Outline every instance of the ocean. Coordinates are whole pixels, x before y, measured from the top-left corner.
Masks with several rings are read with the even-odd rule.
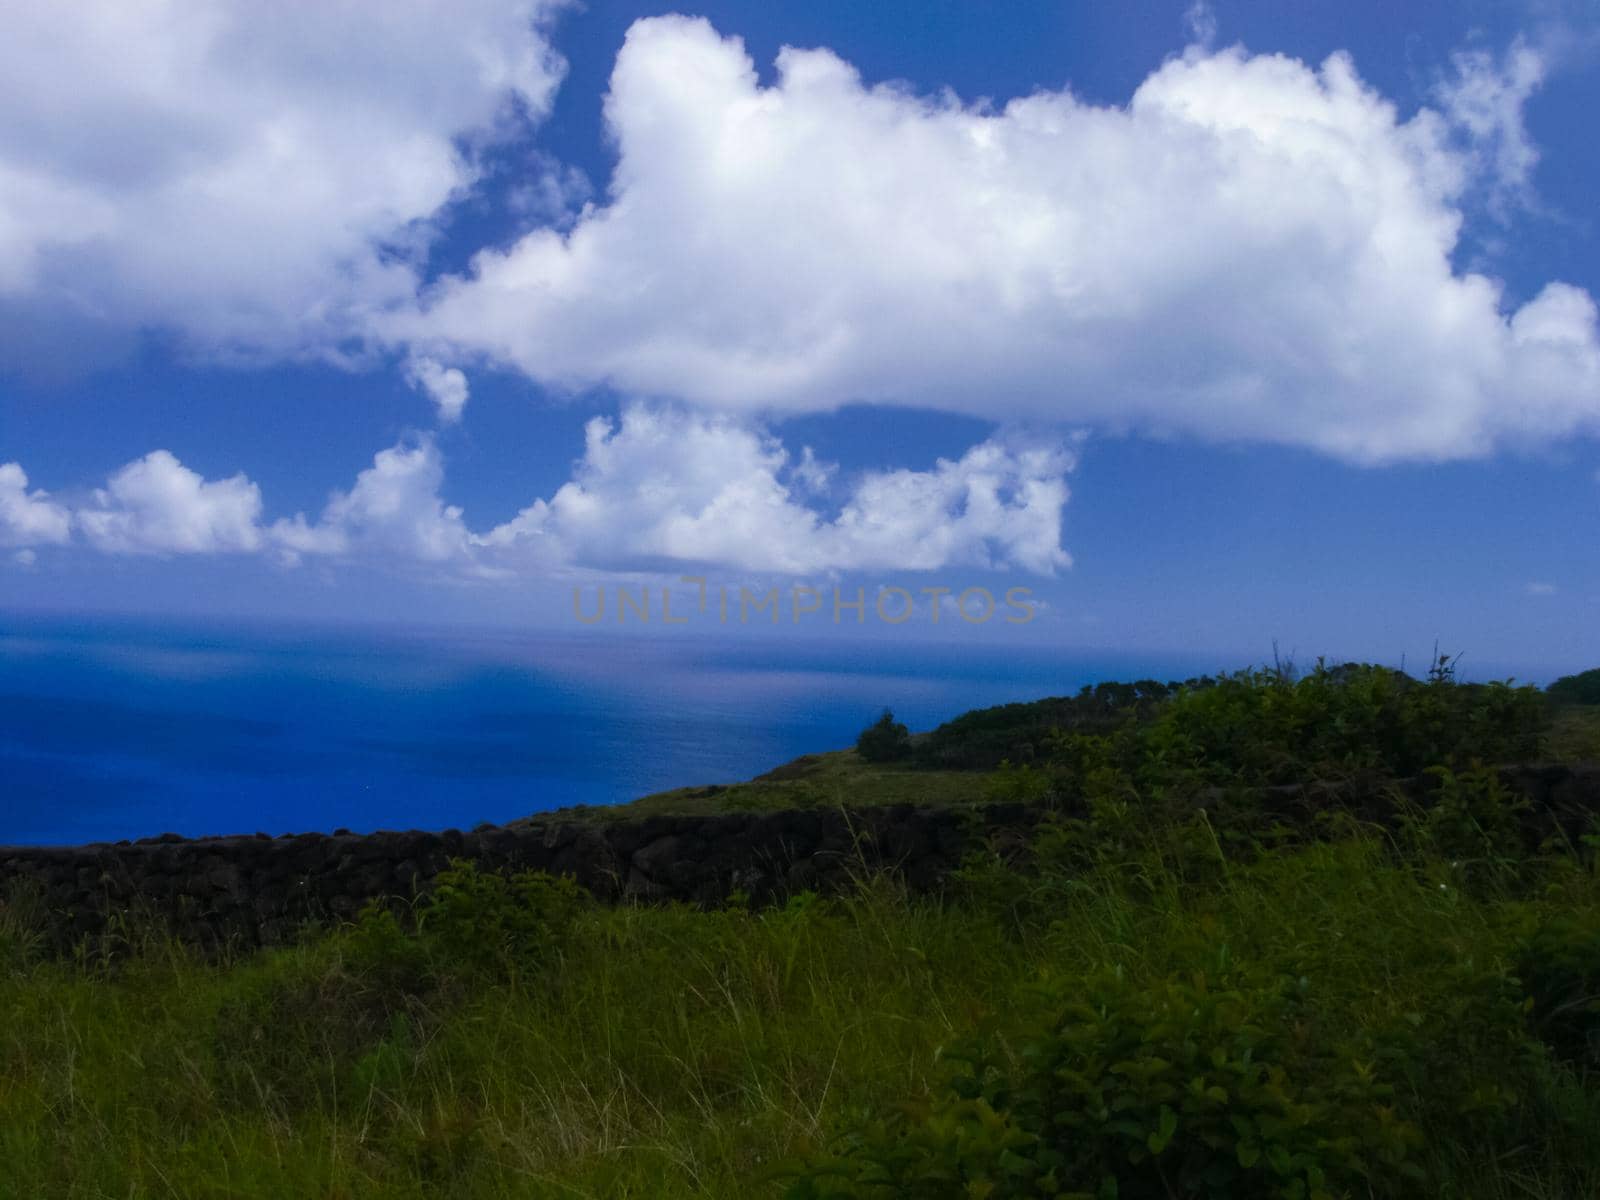
[[[1083,684],[1110,678],[1179,678],[1229,663],[1049,650],[1020,642],[938,645],[859,639],[627,637],[594,633],[344,629],[0,617],[0,844],[67,844],[158,835],[471,827],[571,804],[611,804],[677,786],[739,781],[805,753],[847,746],[886,706],[914,729],[926,729],[971,708],[1074,692]]]

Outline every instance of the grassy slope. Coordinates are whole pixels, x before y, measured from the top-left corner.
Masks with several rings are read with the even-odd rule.
[[[1600,706],[1563,708],[1557,711],[1547,742],[1550,757],[1557,761],[1600,761]]]
[[[1379,842],[1348,841],[1236,869],[1223,886],[1196,891],[1148,861],[1150,886],[1134,891],[1100,878],[1048,900],[1048,913],[1022,918],[1007,904],[942,907],[879,888],[846,900],[760,914],[635,908],[588,912],[537,976],[427,991],[375,1021],[381,984],[338,938],[214,966],[158,946],[111,976],[71,964],[37,964],[0,973],[0,1196],[776,1196],[760,1177],[776,1160],[817,1149],[839,1120],[864,1107],[881,1109],[928,1089],[941,1046],[1020,1001],[1034,980],[1116,966],[1142,979],[1217,968],[1219,953],[1243,962],[1286,963],[1316,983],[1331,1010],[1359,1006],[1367,1019],[1430,1011],[1440,1003],[1440,980],[1464,960],[1507,957],[1515,912],[1600,913],[1600,890],[1593,875],[1568,873],[1537,902],[1474,897],[1389,863]],[[1598,1148],[1553,1144],[1560,1132],[1534,1113],[1513,1161],[1491,1165],[1463,1144],[1430,1147],[1426,1164],[1440,1196],[1600,1195]],[[1549,1099],[1600,1120],[1600,1106],[1567,1090]]]
[[[805,755],[743,783],[680,788],[656,793],[625,804],[560,810],[561,815],[579,815],[592,820],[620,820],[660,814],[689,815],[736,811],[769,811],[800,807],[908,803],[946,805],[982,802],[989,772],[917,770],[901,764],[874,764],[863,761],[853,749]]]
[[[1551,916],[1600,925],[1600,884],[1592,865],[1557,859],[1521,882],[1465,888],[1451,859],[1432,853],[1398,864],[1384,838],[1353,835],[1337,843],[1225,865],[1194,839],[1134,841],[1096,868],[1023,879],[995,867],[974,877],[959,903],[908,898],[880,880],[849,897],[760,913],[626,907],[582,912],[537,969],[476,975],[379,952],[345,932],[231,962],[209,963],[157,940],[118,966],[36,960],[21,913],[0,911],[0,1197],[550,1196],[573,1197],[780,1196],[766,1174],[776,1161],[817,1150],[862,1110],[884,1111],[935,1086],[941,1051],[983,1023],[1022,1008],[1040,978],[1078,978],[1109,966],[1146,981],[1249,964],[1307,979],[1322,1018],[1448,1031],[1457,973],[1507,974],[1521,931]],[[1552,1197],[1600,1195],[1600,1142],[1569,1131],[1600,1125],[1600,1101],[1560,1070],[1529,1092],[1495,1146],[1472,1136],[1437,1137],[1422,1152],[1429,1196]],[[869,767],[843,751],[716,794],[688,789],[645,799],[634,810],[669,811],[867,798],[968,800],[975,779]],[[1559,750],[1582,751],[1600,729],[1600,713],[1562,718]]]
[[[799,807],[909,803],[944,805],[979,804],[989,797],[992,770],[919,770],[908,765],[866,763],[852,748],[802,756],[743,783],[684,787],[651,794],[628,803],[605,807],[582,806],[560,810],[557,814],[601,821],[630,819],[657,814],[694,815],[734,811],[769,811]],[[1549,759],[1562,762],[1600,760],[1600,706],[1558,709],[1547,743]]]

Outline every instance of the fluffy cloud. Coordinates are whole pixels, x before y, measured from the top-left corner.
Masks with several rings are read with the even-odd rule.
[[[854,482],[832,516],[805,497],[827,493],[838,470],[806,449],[796,461],[776,438],[735,419],[633,405],[615,422],[597,417],[586,426],[585,450],[570,481],[508,522],[479,535],[468,530],[461,509],[442,502],[443,460],[431,439],[382,451],[349,492],[336,493],[316,522],[299,515],[272,525],[269,539],[293,562],[305,555],[375,558],[391,562],[434,564],[476,576],[509,576],[567,568],[652,569],[704,566],[793,574],[872,568],[926,570],[953,564],[1051,574],[1071,561],[1060,545],[1062,509],[1069,496],[1064,477],[1076,463],[1067,445],[1016,447],[1000,440],[985,441],[954,461],[940,460],[929,470],[867,472]]]
[[[93,492],[93,505],[77,510],[73,519],[90,543],[104,552],[130,554],[176,554],[256,551],[263,545],[260,523],[262,504],[259,488],[244,475],[208,482],[166,450],[156,450],[120,469],[108,479],[106,487]]]
[[[65,5],[0,0],[5,33],[0,47],[0,319],[0,366],[27,359],[31,328],[79,323],[98,330],[167,326],[204,351],[287,354],[330,349],[341,338],[362,336],[369,310],[413,296],[424,222],[477,178],[474,147],[545,111],[563,69],[538,29],[559,0],[426,0],[398,5],[369,0],[329,0],[292,11],[235,0],[89,0]]]
[[[1065,93],[1041,92],[995,110],[870,86],[828,50],[783,50],[775,86],[762,87],[740,41],[720,38],[706,22],[673,16],[635,23],[617,60],[605,109],[620,155],[609,198],[566,230],[544,229],[476,258],[469,275],[441,282],[418,311],[387,319],[389,337],[445,358],[483,356],[560,386],[601,384],[731,410],[827,410],[851,399],[1011,418],[1302,446],[1361,463],[1484,455],[1503,442],[1556,438],[1600,428],[1600,352],[1593,299],[1559,282],[1511,309],[1494,279],[1452,268],[1469,191],[1524,182],[1531,165],[1519,107],[1539,79],[1538,57],[1520,47],[1502,64],[1468,55],[1438,106],[1405,120],[1337,54],[1317,69],[1281,56],[1193,49],[1151,74],[1124,108],[1096,108]]]
[[[776,438],[735,418],[632,405],[617,422],[597,417],[587,425],[585,449],[568,483],[505,523],[479,535],[466,526],[461,508],[443,502],[444,463],[431,436],[382,450],[348,491],[336,491],[315,519],[301,513],[265,525],[259,488],[244,475],[209,482],[161,449],[119,469],[86,505],[72,511],[27,488],[20,466],[0,465],[0,546],[66,542],[73,526],[94,549],[115,554],[271,552],[291,566],[308,557],[354,559],[455,577],[509,578],[570,569],[653,570],[700,566],[799,575],[858,569],[930,570],[951,565],[1051,574],[1071,563],[1060,545],[1062,510],[1069,496],[1065,478],[1077,464],[1070,443],[1028,444],[997,436],[926,470],[867,471],[841,488],[838,465],[819,461],[808,446],[796,459]]]
[[[69,539],[71,522],[69,510],[54,501],[42,490],[28,491],[28,477],[18,463],[0,463],[0,547],[26,547],[34,545],[64,543]],[[31,565],[31,555],[23,565]]]
[[[444,505],[438,494],[443,481],[443,463],[433,442],[426,440],[411,446],[399,445],[377,453],[373,466],[361,472],[349,492],[334,493],[317,522],[312,523],[302,514],[273,524],[271,538],[295,562],[303,554],[343,556],[363,554],[405,562],[442,563],[467,556],[470,538],[458,507]]]
[[[1051,574],[1071,561],[1060,548],[1061,512],[1069,494],[1063,477],[1075,464],[1067,447],[1013,446],[994,439],[972,448],[957,461],[939,460],[931,470],[868,472],[855,482],[832,517],[805,502],[804,493],[826,491],[835,468],[818,462],[808,449],[796,464],[779,441],[734,419],[632,406],[617,424],[599,417],[587,425],[585,453],[568,484],[478,540],[480,545],[514,560],[519,550],[569,564],[604,567],[697,563],[793,574],[864,568],[924,570],[955,564]]]
[[[406,377],[411,386],[421,390],[435,403],[440,424],[452,424],[459,421],[469,398],[469,387],[464,373],[456,368],[448,368],[433,359],[421,358],[409,361],[406,370]]]

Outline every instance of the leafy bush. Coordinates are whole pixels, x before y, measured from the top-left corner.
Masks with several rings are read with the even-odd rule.
[[[369,902],[356,921],[307,947],[278,952],[237,976],[216,1010],[214,1044],[219,1092],[239,1104],[263,1104],[293,1111],[353,1088],[360,1093],[393,1084],[416,1054],[418,1034],[457,1004],[465,975],[478,980],[512,976],[544,966],[562,943],[586,896],[573,881],[529,871],[509,877],[480,871],[474,863],[459,860],[437,877],[433,890],[418,904],[415,927],[408,929],[389,907]]]
[[[1503,965],[1468,952],[1438,966],[1434,978],[1411,994],[1413,1009],[1380,1017],[1365,1015],[1362,1040],[1371,1060],[1383,1065],[1392,1084],[1405,1092],[1400,1107],[1436,1141],[1442,1138],[1458,1144],[1514,1152],[1516,1135],[1508,1136],[1541,1076],[1545,1062],[1542,1048],[1528,1035],[1527,1021],[1530,1005],[1517,978]]]
[[[212,1040],[216,1095],[232,1107],[290,1113],[321,1104],[347,1088],[358,1063],[388,1037],[409,1038],[409,1022],[419,1011],[414,990],[396,988],[394,976],[369,973],[368,964],[347,956],[338,937],[311,946],[283,951],[235,973],[215,1012]]]
[[[791,1200],[857,1197],[952,1198],[1097,1197],[1309,1198],[1341,1195],[1379,1180],[1413,1180],[1421,1174],[1412,1157],[1421,1135],[1393,1109],[1392,1090],[1371,1067],[1309,1037],[1303,981],[1242,976],[1215,987],[1203,975],[1148,984],[1113,969],[1077,984],[1049,989],[1045,1014],[1006,1040],[994,1037],[949,1056],[962,1065],[936,1097],[848,1132],[840,1154],[801,1169],[787,1194]]]
[[[935,769],[993,769],[1003,760],[1026,765],[1045,753],[1048,743],[1060,733],[1102,734],[1149,715],[1163,701],[1181,689],[1202,690],[1214,681],[1199,677],[1184,684],[1143,680],[1131,684],[1108,682],[1083,687],[1076,697],[1055,697],[1032,702],[1014,703],[968,712],[936,728],[916,748],[917,765]]]
[[[856,747],[858,754],[866,761],[876,763],[903,761],[911,756],[912,746],[908,727],[895,721],[892,712],[886,709],[875,723],[862,731],[857,740]]]
[[[987,800],[999,802],[1018,802],[1031,803],[1043,800],[1053,792],[1052,776],[1046,771],[1028,764],[1014,766],[1007,760],[1003,760],[993,774],[985,781],[984,794]]]
[[[556,878],[544,872],[522,872],[510,877],[480,871],[472,861],[458,860],[438,876],[419,913],[419,929],[430,952],[441,962],[479,971],[504,974],[533,969],[545,963],[561,945],[575,917],[587,901],[587,894],[569,877]]]
[[[1529,864],[1519,817],[1532,807],[1527,797],[1507,790],[1495,769],[1481,767],[1457,773],[1445,767],[1431,767],[1426,773],[1438,780],[1438,788],[1416,811],[1406,817],[1401,824],[1411,843],[1412,857],[1448,860],[1455,882],[1478,889],[1498,887],[1511,883]]]
[[[1047,742],[1049,759],[1073,779],[1085,780],[1093,771],[1108,769],[1121,773],[1146,800],[1213,787],[1260,786],[1362,776],[1411,777],[1437,765],[1459,770],[1478,762],[1513,762],[1536,756],[1550,716],[1537,690],[1503,683],[1465,684],[1455,682],[1451,660],[1441,657],[1425,683],[1383,667],[1347,664],[1333,668],[1321,663],[1299,680],[1280,670],[1243,671],[1211,681],[1204,688],[1182,689],[1141,719],[1104,734],[1060,732]]]
[[[1556,913],[1539,923],[1519,948],[1516,971],[1532,1003],[1531,1018],[1536,1035],[1548,1046],[1557,1059],[1577,1067],[1585,1073],[1600,1072],[1600,915],[1590,911]]]
[[[942,768],[995,768],[1003,761],[1022,766],[1051,766],[1081,778],[1090,766],[1121,769],[1144,792],[1237,784],[1262,785],[1375,773],[1396,777],[1413,776],[1432,766],[1464,767],[1474,761],[1507,762],[1536,756],[1549,721],[1548,707],[1536,689],[1503,683],[1471,684],[1456,681],[1454,659],[1440,655],[1423,682],[1379,665],[1319,663],[1302,677],[1282,666],[1173,683],[1097,684],[1076,696],[974,711],[939,726],[915,748],[918,766]]]
[[[1577,674],[1561,677],[1547,687],[1547,695],[1554,701],[1561,704],[1600,705],[1600,667]]]

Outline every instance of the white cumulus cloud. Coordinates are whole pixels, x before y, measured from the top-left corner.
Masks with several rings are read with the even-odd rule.
[[[480,252],[468,274],[440,282],[417,311],[387,318],[388,336],[444,360],[485,357],[557,386],[602,385],[729,411],[823,411],[851,401],[936,408],[1002,421],[1016,419],[1307,447],[1357,463],[1480,456],[1506,443],[1567,437],[1600,429],[1600,346],[1592,297],[1557,281],[1517,308],[1494,279],[1452,267],[1470,191],[1524,181],[1531,164],[1519,108],[1540,77],[1537,55],[1520,46],[1502,62],[1465,56],[1438,106],[1405,119],[1338,53],[1316,68],[1283,56],[1193,48],[1154,71],[1124,107],[1097,107],[1064,92],[1040,92],[997,109],[867,84],[831,51],[784,49],[773,86],[763,87],[741,43],[699,20],[668,16],[635,23],[618,58],[604,109],[620,155],[608,198],[565,229],[538,229],[507,249]]]
[[[805,498],[827,482],[837,469],[805,451],[796,463],[780,441],[730,416],[712,416],[634,405],[624,410],[619,424],[599,417],[587,425],[585,451],[569,483],[479,539],[480,545],[511,557],[523,550],[559,563],[601,567],[695,563],[792,574],[867,568],[926,570],[954,564],[1050,574],[1071,562],[1060,546],[1061,512],[1069,494],[1064,477],[1076,464],[1067,446],[1014,446],[995,438],[972,448],[957,460],[939,459],[930,470],[867,471],[851,484],[837,513],[824,512]]]
[[[470,538],[459,507],[445,505],[438,495],[443,481],[443,463],[435,445],[427,439],[413,445],[398,445],[377,453],[373,466],[362,471],[350,491],[334,493],[318,520],[311,522],[302,514],[273,524],[271,538],[293,560],[303,554],[346,556],[360,554],[404,562],[442,563],[466,557]]]
[[[470,394],[466,377],[459,368],[446,367],[429,357],[410,360],[406,369],[406,377],[411,386],[422,390],[435,404],[440,424],[450,424],[459,422]]]
[[[243,475],[209,483],[161,450],[120,469],[74,519],[94,548],[115,553],[270,551],[292,566],[309,557],[426,568],[443,577],[512,578],[572,569],[663,570],[702,566],[795,575],[870,569],[931,570],[952,565],[1050,575],[1071,564],[1060,544],[1068,475],[1076,466],[1075,441],[1027,442],[1002,434],[922,470],[867,470],[842,483],[839,465],[820,461],[808,446],[796,457],[774,436],[740,418],[633,404],[615,421],[597,416],[586,427],[585,447],[569,481],[498,527],[475,533],[460,508],[444,501],[445,462],[433,438],[424,436],[380,451],[348,490],[334,492],[316,517],[301,513],[264,524],[260,492]]]
[[[108,330],[168,327],[201,352],[282,355],[331,350],[340,339],[362,337],[370,310],[412,296],[426,221],[479,177],[476,148],[546,112],[564,67],[541,32],[555,0],[325,0],[287,7],[236,0],[85,0],[61,4],[0,0],[0,319],[0,366],[25,362],[40,324],[82,325],[102,340]]]
[[[92,504],[76,510],[74,520],[92,546],[109,553],[155,555],[257,551],[263,545],[260,521],[262,502],[259,488],[243,474],[211,482],[185,466],[168,450],[156,450],[116,471],[103,488],[94,490]]]
[[[0,464],[0,547],[26,547],[42,544],[60,544],[69,540],[71,520],[69,509],[54,501],[42,490],[28,491],[28,477],[17,462]],[[31,565],[31,556],[25,565]]]

